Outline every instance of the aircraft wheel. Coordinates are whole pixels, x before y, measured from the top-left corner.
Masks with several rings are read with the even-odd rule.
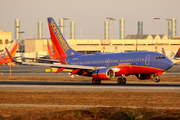
[[[160,79],[159,78],[155,78],[155,82],[160,82]]]
[[[123,78],[123,80],[122,84],[126,84],[126,78]]]
[[[122,78],[118,78],[117,81],[118,84],[122,84],[121,83]]]
[[[126,84],[126,78],[118,78],[117,81],[118,84]]]

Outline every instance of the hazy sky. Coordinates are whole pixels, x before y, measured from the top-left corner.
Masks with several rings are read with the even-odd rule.
[[[137,21],[143,21],[143,34],[156,34],[156,26],[155,22],[154,17],[159,17],[160,19],[157,23],[157,28],[158,34],[168,34],[168,22],[164,19],[171,18],[175,18],[177,25],[177,36],[180,36],[180,0],[0,0],[0,30],[8,32],[12,32],[12,39],[14,39],[14,34],[15,30],[14,25],[14,19],[20,19],[20,30],[25,31],[21,36],[22,39],[33,36],[37,38],[38,34],[37,29],[37,25],[38,21],[43,21],[43,38],[50,38],[49,30],[47,24],[47,17],[53,17],[57,24],[59,24],[59,19],[66,17],[70,19],[67,22],[68,39],[70,35],[70,21],[75,21],[75,38],[78,39],[80,38],[80,30],[82,30],[82,37],[85,39],[104,39],[104,21],[107,21],[106,17],[112,17],[116,19],[114,22],[114,38],[119,40],[119,19],[124,17],[125,21],[125,36],[128,34],[137,34]],[[110,23],[110,35],[112,30],[112,23]]]

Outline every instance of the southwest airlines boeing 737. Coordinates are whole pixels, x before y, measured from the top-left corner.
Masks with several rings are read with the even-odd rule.
[[[17,49],[19,41],[17,38],[16,40],[14,40],[8,48],[8,50],[9,50],[13,57],[15,57],[15,56]],[[8,63],[11,61],[9,57],[7,55],[5,50],[0,57],[0,65]]]
[[[174,63],[170,60],[164,55],[160,53],[154,52],[134,52],[112,53],[108,53],[104,54],[100,52],[93,54],[86,55],[81,53],[74,50],[70,47],[65,39],[62,34],[52,17],[48,18],[48,24],[52,42],[52,44],[54,51],[54,56],[62,63],[60,64],[48,64],[38,63],[18,62],[21,64],[40,65],[44,66],[48,66],[58,68],[57,72],[56,73],[60,72],[65,69],[70,69],[72,70],[71,75],[75,74],[85,76],[92,77],[92,83],[96,84],[100,84],[102,80],[106,80],[111,79],[115,77],[120,77],[116,80],[118,84],[125,84],[126,80],[125,76],[134,75],[141,80],[150,79],[155,78],[156,82],[159,82],[161,80],[157,77],[162,74],[172,67]],[[8,54],[12,61],[17,62],[14,59],[7,50]]]

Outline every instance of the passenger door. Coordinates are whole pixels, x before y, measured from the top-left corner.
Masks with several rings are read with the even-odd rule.
[[[145,65],[150,65],[150,56],[152,55],[148,54],[147,54],[145,58]]]

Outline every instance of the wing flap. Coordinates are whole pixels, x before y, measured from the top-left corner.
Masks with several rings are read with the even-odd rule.
[[[22,57],[22,59],[27,59],[34,60],[38,60],[50,62],[61,62],[58,60],[54,60],[48,59],[38,58],[34,58]]]
[[[53,64],[41,63],[37,63],[23,62],[19,62],[14,59],[7,49],[8,48],[5,48],[11,61],[14,62],[25,65],[30,65],[41,66],[45,66],[59,68],[74,69],[80,69],[89,70],[93,70],[97,68],[90,66],[86,66],[72,65],[58,64]]]

